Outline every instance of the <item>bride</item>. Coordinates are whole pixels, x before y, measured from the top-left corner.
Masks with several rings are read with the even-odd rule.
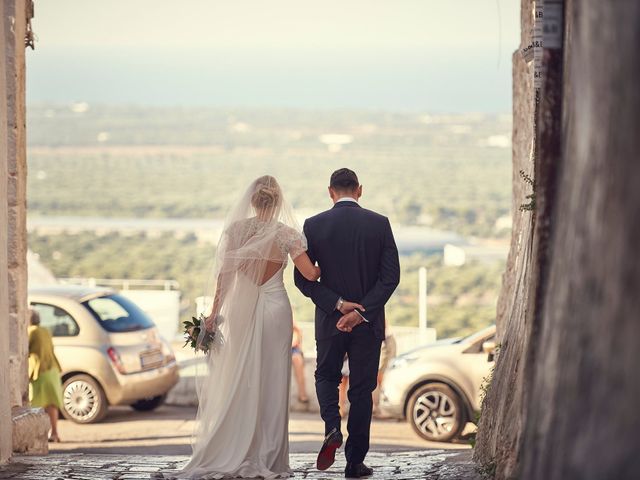
[[[229,215],[218,247],[214,272],[216,287],[212,310],[205,323],[207,330],[219,330],[226,343],[207,354],[208,376],[198,384],[199,407],[197,417],[198,425],[193,444],[193,455],[188,463],[174,478],[184,479],[267,478],[289,477],[292,473],[289,466],[288,421],[292,328],[292,310],[283,281],[283,273],[289,256],[300,272],[312,282],[320,277],[320,269],[312,264],[306,253],[306,240],[297,227],[290,207],[286,204],[277,181],[271,176],[262,176],[254,181]]]

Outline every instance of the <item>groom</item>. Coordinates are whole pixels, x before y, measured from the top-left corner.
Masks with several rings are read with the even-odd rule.
[[[336,449],[342,445],[341,422],[338,389],[342,376],[341,371],[345,353],[348,357],[350,373],[348,397],[351,404],[347,427],[349,434],[345,449],[347,464],[344,475],[348,478],[362,478],[372,475],[373,471],[363,463],[369,448],[370,426],[372,414],[372,393],[376,387],[381,343],[384,338],[385,311],[384,306],[399,283],[400,273],[398,253],[389,221],[386,217],[361,207],[358,202],[363,192],[355,172],[344,167],[331,174],[329,194],[334,204],[333,208],[305,221],[304,230],[308,243],[308,254],[312,262],[317,262],[322,272],[322,278],[316,282],[308,281],[295,269],[295,283],[304,295],[311,298],[316,306],[315,321],[315,332],[317,347],[316,390],[325,427],[325,439],[317,460],[317,468],[324,471],[334,463]]]

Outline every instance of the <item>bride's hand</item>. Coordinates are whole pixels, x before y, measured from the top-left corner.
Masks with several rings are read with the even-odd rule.
[[[215,314],[211,314],[210,316],[206,318],[205,323],[205,329],[210,332],[213,332],[215,329],[215,320],[216,316]]]

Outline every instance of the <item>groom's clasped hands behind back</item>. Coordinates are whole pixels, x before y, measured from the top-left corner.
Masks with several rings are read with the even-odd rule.
[[[337,322],[336,327],[339,331],[347,333],[351,332],[354,327],[365,321],[361,313],[365,311],[364,307],[358,303],[342,300],[341,304],[337,308],[338,311],[343,314]]]
[[[398,254],[388,218],[359,206],[362,188],[354,171],[344,168],[332,173],[328,191],[334,204],[332,208],[306,220],[302,233],[296,225],[295,217],[275,178],[267,175],[255,180],[230,212],[217,248],[213,308],[205,323],[208,329],[221,331],[225,344],[207,353],[208,376],[201,380],[197,389],[199,400],[193,455],[183,470],[164,473],[166,477],[181,479],[245,478],[284,478],[293,474],[289,464],[288,419],[292,329],[293,321],[291,305],[284,285],[283,274],[289,258],[295,263],[294,278],[296,287],[315,304],[315,330],[317,361],[315,374],[316,392],[325,429],[325,438],[317,458],[317,468],[324,471],[334,463],[336,450],[343,444],[338,390],[344,357],[348,357],[350,373],[349,400],[351,405],[347,425],[345,478],[370,477],[374,472],[363,463],[368,452],[373,403],[372,393],[376,387],[381,344],[385,336],[385,305],[399,283],[400,273]]]

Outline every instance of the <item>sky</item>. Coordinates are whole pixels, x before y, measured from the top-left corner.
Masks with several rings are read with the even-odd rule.
[[[35,51],[28,51],[28,103],[85,101],[91,103],[178,106],[330,108],[441,112],[508,112],[511,106],[511,54],[519,45],[519,0],[324,0],[320,3],[301,0],[74,0],[37,1],[33,26],[37,40]]]

